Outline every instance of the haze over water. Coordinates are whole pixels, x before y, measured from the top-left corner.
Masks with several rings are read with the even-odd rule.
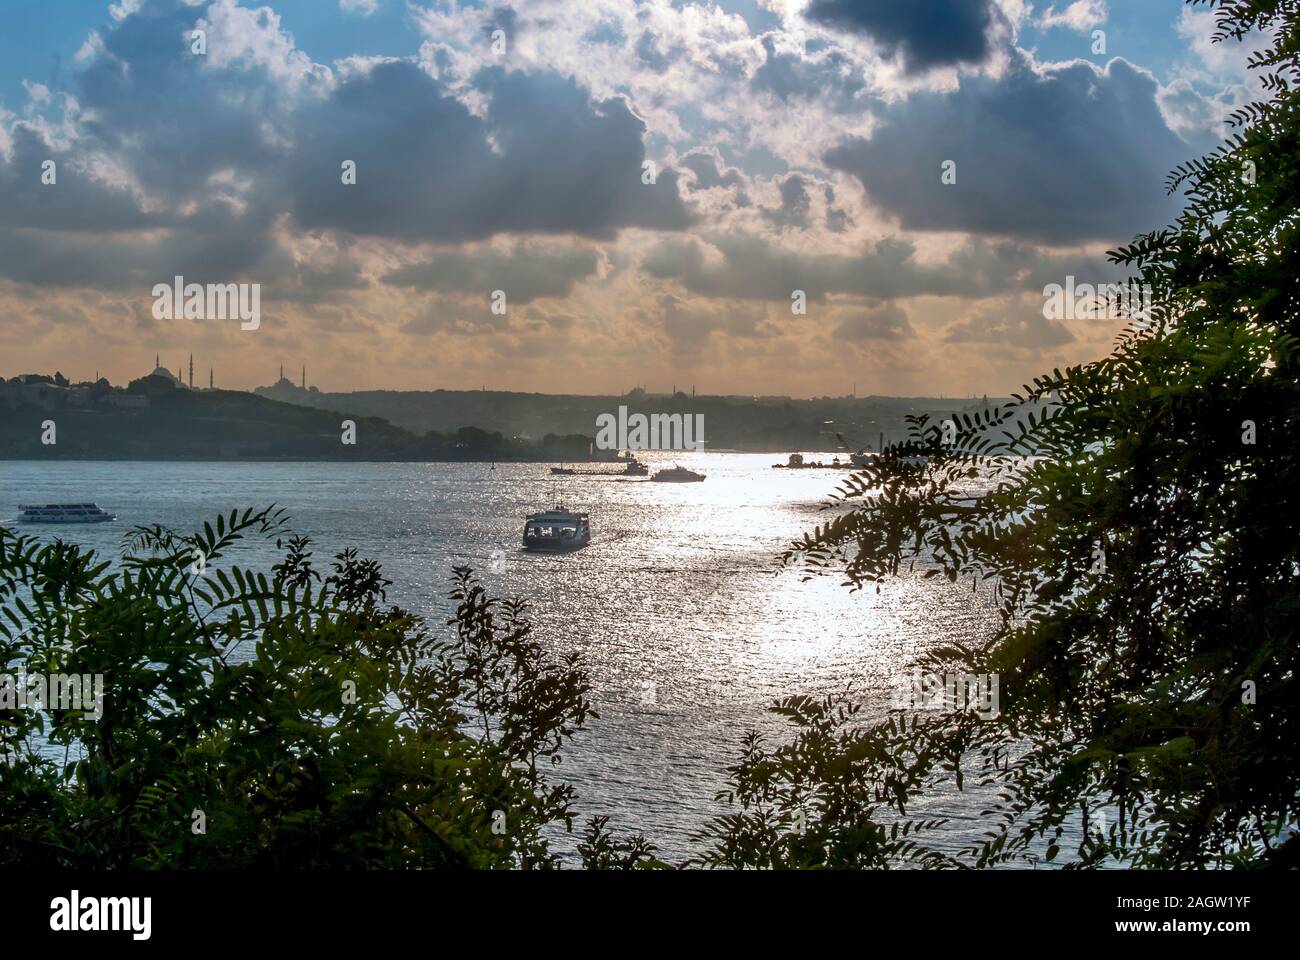
[[[588,815],[609,814],[615,831],[643,830],[667,860],[678,862],[697,849],[687,836],[725,808],[713,800],[749,729],[783,737],[786,725],[764,709],[780,696],[854,692],[876,717],[908,687],[912,660],[929,645],[973,638],[992,629],[992,614],[969,589],[915,576],[852,594],[834,575],[803,583],[792,569],[778,572],[778,555],[790,541],[829,517],[820,509],[845,473],[772,470],[773,454],[692,453],[645,456],[652,468],[679,463],[707,473],[704,484],[661,484],[638,479],[554,478],[545,464],[275,463],[9,462],[0,473],[0,519],[15,516],[18,503],[94,501],[120,519],[109,524],[21,528],[43,538],[62,536],[117,557],[122,532],[134,525],[158,523],[185,533],[232,509],[277,504],[288,509],[292,531],[311,537],[318,570],[346,546],[381,562],[392,583],[388,600],[425,615],[437,633],[453,607],[447,597],[453,565],[472,565],[492,594],[527,598],[539,637],[557,653],[579,649],[591,674],[598,718],[577,737],[551,775],[569,778],[579,790],[579,825]],[[532,555],[518,549],[524,515],[560,504],[592,514],[593,545],[569,556]],[[974,795],[943,798],[932,811],[958,819],[942,846],[950,850],[983,829]],[[273,544],[248,541],[224,561],[266,570],[273,561]],[[504,571],[492,572],[492,553],[505,552]]]

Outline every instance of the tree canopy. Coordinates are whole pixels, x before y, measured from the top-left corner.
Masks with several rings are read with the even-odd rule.
[[[927,672],[997,676],[1001,711],[990,721],[967,711],[895,717],[880,727],[813,740],[838,761],[809,782],[794,753],[748,755],[738,773],[753,795],[755,772],[776,761],[780,785],[834,820],[841,788],[859,776],[897,784],[891,815],[902,818],[907,798],[935,778],[957,783],[972,773],[997,794],[985,839],[966,852],[971,864],[988,865],[1035,852],[1056,859],[1067,823],[1079,823],[1082,839],[1065,859],[1082,867],[1113,860],[1133,866],[1171,868],[1297,862],[1295,822],[1300,727],[1296,627],[1300,604],[1300,475],[1297,460],[1297,320],[1300,297],[1297,216],[1300,211],[1300,105],[1296,91],[1300,12],[1291,0],[1218,0],[1216,42],[1232,42],[1261,31],[1271,44],[1250,62],[1268,96],[1231,114],[1232,133],[1219,149],[1172,172],[1168,186],[1188,198],[1177,221],[1111,253],[1153,297],[1150,309],[1132,313],[1110,356],[1039,377],[1004,407],[944,424],[918,417],[911,438],[853,477],[836,498],[839,514],[792,547],[787,558],[815,574],[839,569],[856,589],[915,568],[990,591],[1001,615],[998,627],[983,644],[945,644],[924,659]],[[803,743],[833,718],[829,704],[793,714]]]
[[[457,605],[449,638],[432,637],[418,617],[383,602],[388,584],[377,564],[344,550],[325,574],[315,569],[308,539],[287,535],[280,510],[229,514],[190,536],[155,527],[131,532],[117,567],[61,540],[46,544],[0,529],[0,662],[32,674],[107,677],[98,716],[57,703],[55,709],[0,711],[0,863],[94,867],[388,867],[473,868],[554,866],[545,830],[572,827],[572,787],[547,782],[544,772],[592,712],[586,675],[571,658],[551,658],[533,638],[523,604],[490,598],[468,570],[456,571],[451,596]],[[281,557],[269,574],[240,567],[225,555],[249,536],[274,537]]]

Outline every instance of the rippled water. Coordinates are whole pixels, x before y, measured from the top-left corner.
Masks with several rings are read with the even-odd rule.
[[[9,462],[0,467],[0,517],[13,516],[19,502],[92,500],[119,517],[117,523],[57,528],[57,534],[116,554],[122,531],[131,525],[158,523],[185,531],[229,509],[277,503],[289,509],[293,531],[312,537],[319,559],[349,545],[382,562],[392,585],[390,599],[440,622],[447,616],[450,568],[458,563],[474,566],[494,593],[528,598],[542,638],[558,651],[581,650],[591,672],[599,717],[580,735],[557,771],[578,786],[580,814],[610,814],[612,828],[643,830],[669,860],[681,860],[695,850],[687,835],[723,809],[713,798],[748,729],[781,735],[783,724],[764,709],[781,695],[856,692],[874,712],[883,712],[918,652],[935,643],[971,638],[992,628],[990,614],[968,588],[911,578],[854,595],[830,577],[803,583],[792,571],[776,572],[783,546],[825,518],[820,509],[842,475],[837,472],[771,470],[772,455],[707,453],[644,458],[654,467],[679,463],[709,474],[704,484],[659,484],[638,479],[554,478],[546,465],[433,464]],[[529,555],[518,548],[524,514],[561,503],[591,513],[594,542],[581,552],[562,556]],[[927,808],[958,819],[951,844],[971,836],[980,804],[965,796],[941,797]],[[264,546],[243,551],[239,563],[254,563],[271,552]],[[489,559],[496,549],[507,552],[504,572],[491,573]],[[30,527],[48,537],[55,528]]]

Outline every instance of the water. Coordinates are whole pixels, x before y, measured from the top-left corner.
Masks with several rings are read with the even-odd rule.
[[[116,556],[122,532],[132,525],[157,523],[186,532],[232,509],[277,504],[288,509],[292,531],[312,537],[319,567],[345,546],[380,561],[393,584],[388,598],[441,624],[448,615],[451,566],[472,565],[494,594],[527,598],[541,639],[558,652],[580,650],[590,671],[599,718],[579,734],[556,773],[577,785],[580,817],[607,813],[615,830],[642,830],[669,860],[680,861],[698,849],[687,836],[725,808],[713,800],[746,732],[754,728],[779,738],[786,725],[764,708],[783,695],[855,693],[877,715],[907,686],[911,661],[929,645],[975,638],[993,627],[991,613],[966,587],[912,577],[853,594],[830,576],[807,583],[775,562],[785,545],[828,517],[820,509],[843,475],[836,471],[771,470],[773,455],[703,453],[644,457],[652,468],[680,464],[709,474],[704,484],[661,484],[638,479],[555,477],[539,464],[276,463],[8,462],[0,466],[0,517],[14,516],[18,503],[93,501],[120,518],[115,524],[25,528],[44,537],[59,535]],[[591,513],[594,543],[580,552],[561,556],[531,555],[518,549],[524,514],[560,504]],[[944,796],[922,808],[957,821],[938,846],[953,850],[985,827],[976,814],[983,804],[970,795]],[[270,567],[271,546],[242,548],[239,564]],[[504,550],[504,571],[492,573],[490,557]]]

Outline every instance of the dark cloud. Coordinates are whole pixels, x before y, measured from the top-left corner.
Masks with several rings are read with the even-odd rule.
[[[125,188],[111,186],[92,176],[83,158],[70,149],[59,149],[46,142],[39,132],[20,122],[11,129],[12,155],[8,163],[0,156],[0,226],[29,227],[51,230],[93,230],[143,228],[160,224],[159,217],[142,212],[133,194]],[[54,184],[42,183],[43,163],[54,161]]]
[[[337,301],[341,294],[368,288],[371,282],[362,272],[360,266],[351,260],[340,257],[328,263],[318,264],[295,263],[275,271],[276,280],[263,290],[263,298],[290,301],[306,304],[324,304]]]
[[[0,156],[0,224],[53,230],[116,231],[171,227],[198,233],[234,229],[244,244],[252,233],[267,230],[279,208],[272,197],[257,194],[258,172],[274,168],[283,158],[283,139],[267,134],[287,127],[289,114],[279,86],[261,67],[247,70],[211,68],[206,57],[192,54],[187,38],[205,10],[156,0],[147,0],[139,11],[101,33],[102,51],[72,82],[78,109],[70,119],[77,135],[59,150],[49,145],[35,129],[21,122],[12,126],[13,155],[7,162]],[[59,178],[55,187],[39,184],[40,161],[55,159]],[[205,242],[180,238],[179,248],[196,248]],[[139,250],[120,250],[124,263],[132,263]],[[129,176],[133,189],[113,181],[122,174]],[[206,243],[219,250],[221,241],[211,237]],[[135,189],[148,201],[142,209]],[[67,238],[70,250],[78,243]]]
[[[331,228],[414,241],[480,240],[501,232],[568,233],[611,239],[623,226],[677,231],[690,222],[678,193],[676,172],[661,170],[654,185],[642,184],[644,125],[621,98],[595,102],[572,80],[554,75],[483,71],[475,86],[490,98],[487,117],[481,120],[414,65],[388,62],[346,83],[301,118],[302,144],[287,178],[295,216],[305,228]],[[340,184],[340,163],[350,159],[357,163],[357,185]]]
[[[102,51],[73,81],[80,112],[73,118],[76,135],[62,152],[49,149],[35,132],[20,124],[11,129],[15,150],[8,163],[0,156],[0,275],[31,284],[148,292],[154,284],[181,274],[189,282],[273,282],[294,263],[271,230],[283,204],[268,189],[264,173],[282,162],[289,113],[281,87],[262,67],[244,69],[214,68],[205,57],[192,53],[188,38],[205,9],[149,0],[137,12],[101,33]],[[58,185],[39,186],[39,160],[48,157],[58,162]],[[131,190],[114,181],[123,174],[130,178]]]
[[[151,234],[68,232],[29,228],[0,229],[0,275],[20,282],[64,288],[90,287],[147,293],[155,283],[170,281],[177,274],[194,283],[222,283],[235,281],[270,282],[293,261],[261,221],[251,221],[231,215],[224,219],[214,210],[201,227],[189,223]]]
[[[766,318],[763,311],[736,305],[715,305],[702,306],[665,292],[656,299],[659,309],[659,325],[678,350],[699,348],[715,333],[749,340],[779,333]]]
[[[834,49],[818,53],[778,50],[772,36],[765,36],[762,40],[766,58],[749,80],[754,90],[768,92],[783,100],[816,100],[841,112],[855,108],[857,96],[867,89],[860,66],[842,52]]]
[[[1062,282],[1066,275],[1092,278],[1119,276],[1113,266],[1104,267],[1102,258],[1054,257],[1026,245],[973,240],[960,248],[944,263],[926,264],[917,261],[913,243],[888,237],[852,256],[791,250],[754,236],[734,234],[708,238],[721,257],[711,256],[704,246],[693,238],[672,238],[659,242],[643,259],[642,268],[655,278],[677,280],[688,290],[701,296],[767,300],[789,300],[793,290],[802,290],[814,301],[834,293],[854,294],[884,301],[922,295],[985,297],[1011,290],[1041,290],[1044,282]]]
[[[621,46],[626,41],[626,37],[622,30],[621,25],[616,21],[605,21],[587,32],[582,38],[583,42],[617,46]]]
[[[852,221],[850,214],[845,210],[835,206],[835,191],[828,183],[824,188],[824,195],[826,203],[826,215],[825,220],[827,229],[837,233],[845,231]]]
[[[981,308],[969,316],[951,325],[945,335],[945,340],[952,343],[992,344],[1029,349],[1039,349],[1055,347],[1075,341],[1075,337],[1060,322],[1047,319],[1039,312],[1026,311],[1013,303],[1009,308],[1005,305]],[[1008,314],[1008,308],[1015,313]]]
[[[810,220],[811,198],[805,178],[797,174],[793,174],[781,181],[779,188],[782,204],[776,208],[764,208],[763,213],[766,218],[779,226],[806,227]]]
[[[243,69],[213,68],[206,57],[192,53],[188,36],[206,10],[154,1],[102,34],[103,50],[77,78],[78,99],[83,109],[79,132],[87,144],[103,151],[132,173],[152,199],[177,204],[208,193],[208,179],[215,171],[234,171],[249,175],[273,167],[282,160],[283,138],[267,134],[289,126],[289,106],[280,83],[269,77],[264,66]],[[210,47],[218,41],[209,36]]]
[[[991,33],[1003,18],[994,0],[817,0],[813,0],[804,13],[810,19],[839,30],[868,36],[889,55],[901,54],[908,72],[920,72],[938,67],[986,60],[992,49]]]
[[[508,43],[513,46],[517,35],[518,23],[518,14],[513,8],[506,6],[494,10],[485,24],[484,33],[490,41],[496,30],[501,30]]]
[[[187,40],[206,8],[149,0],[138,11],[102,31],[102,50],[73,80],[79,111],[73,118],[75,137],[56,150],[32,123],[14,122],[9,126],[10,152],[0,157],[0,274],[25,283],[138,290],[179,274],[196,283],[246,280],[268,284],[268,294],[309,300],[306,283],[339,292],[366,286],[355,265],[335,265],[314,276],[284,249],[278,224],[376,236],[413,243],[481,240],[503,232],[613,237],[625,226],[678,231],[690,223],[673,170],[660,171],[654,184],[642,184],[644,124],[620,98],[597,102],[570,77],[485,70],[474,79],[487,113],[478,117],[413,63],[385,63],[327,90],[326,72],[301,57],[272,67],[246,59],[227,63],[192,53]],[[41,163],[49,158],[57,163],[57,185],[40,184]],[[358,163],[357,185],[342,184],[342,161]],[[210,54],[231,40],[208,23]],[[263,10],[256,29],[276,27]],[[510,8],[501,8],[496,23],[510,19]]]
[[[1002,79],[966,78],[957,93],[914,95],[905,104],[889,109],[871,139],[851,138],[827,154],[826,163],[859,178],[873,202],[910,229],[968,231],[979,234],[1020,237],[1053,243],[1120,242],[1170,221],[1179,203],[1166,197],[1163,182],[1167,171],[1187,156],[1188,148],[1166,127],[1156,101],[1157,83],[1123,60],[1113,60],[1104,70],[1081,61],[1036,71],[1020,58]],[[950,159],[956,163],[956,184],[941,184],[942,164]]]
[[[661,47],[656,36],[651,31],[647,30],[641,34],[635,47],[637,58],[657,73],[665,73],[680,54],[680,50],[674,49],[665,51]]]
[[[402,333],[418,336],[424,336],[436,333],[446,333],[463,336],[493,336],[502,334],[511,328],[510,314],[504,316],[491,313],[486,299],[477,307],[462,301],[433,298],[414,316],[403,322],[399,328]]]
[[[694,180],[689,189],[693,191],[720,187],[729,188],[743,188],[744,180],[737,168],[724,167],[716,152],[695,151],[679,159],[678,164],[694,174]]]
[[[906,312],[895,303],[883,303],[854,314],[841,321],[835,329],[833,334],[836,339],[848,341],[883,340],[898,340],[913,337],[915,332],[910,323]]]
[[[541,297],[560,297],[570,293],[575,283],[595,273],[598,261],[595,251],[583,249],[554,250],[518,248],[508,254],[490,248],[477,251],[454,251],[438,254],[422,262],[401,267],[385,275],[382,282],[392,285],[444,292],[459,292],[479,294],[486,300],[492,291],[499,289],[506,293],[508,303],[526,303]]]

